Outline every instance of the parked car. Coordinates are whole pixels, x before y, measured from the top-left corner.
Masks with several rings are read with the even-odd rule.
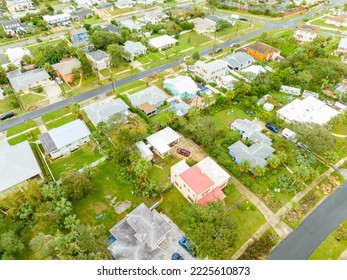
[[[267,128],[273,132],[276,133],[280,132],[279,131],[279,130],[275,125],[268,123],[266,123],[265,126]]]
[[[0,120],[4,120],[12,117],[16,115],[11,111],[12,112],[8,112],[1,115]]]
[[[191,251],[190,248],[190,240],[188,239],[184,236],[178,241],[179,245],[180,245],[190,254],[194,257],[196,257],[196,254]]]
[[[58,77],[55,79],[57,83],[58,84],[60,85],[63,84],[63,81]]]
[[[177,154],[178,153],[186,157],[189,157],[190,153],[190,151],[182,148],[178,148],[177,150]]]
[[[222,52],[224,50],[221,48],[217,48],[217,50],[216,48],[214,52],[217,53]]]
[[[248,19],[241,17],[240,16],[240,20],[243,21],[248,21]]]
[[[176,253],[173,254],[171,259],[174,260],[184,260],[180,254]]]

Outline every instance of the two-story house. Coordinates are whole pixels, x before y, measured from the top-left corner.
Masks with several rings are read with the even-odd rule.
[[[293,37],[299,42],[304,43],[313,41],[317,36],[319,32],[320,28],[319,27],[305,24],[301,24],[303,25],[297,25]]]
[[[194,74],[203,79],[206,83],[215,82],[219,81],[219,80],[227,75],[228,75],[229,71],[228,65],[225,61],[221,59],[218,59],[211,62],[206,63],[202,61],[198,60],[194,65],[194,71],[193,69]]]
[[[201,205],[205,205],[213,202],[216,200],[224,201],[225,195],[222,190],[228,183],[230,175],[226,172],[214,161],[209,157],[207,157],[191,167],[183,160],[171,167],[171,173],[170,180],[190,203],[197,203]]]
[[[261,42],[256,42],[245,46],[241,49],[243,50],[257,60],[262,61],[276,60],[280,55],[280,50]]]
[[[92,66],[94,70],[100,71],[102,70],[110,67],[110,55],[105,52],[100,50],[95,50],[97,51],[94,51],[86,53],[86,57],[92,62]]]

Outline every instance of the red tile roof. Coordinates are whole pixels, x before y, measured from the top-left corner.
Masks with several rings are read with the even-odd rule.
[[[209,203],[213,202],[217,199],[220,199],[218,200],[222,201],[224,200],[226,196],[223,192],[220,187],[218,187],[213,190],[213,191],[206,195],[197,202],[202,206],[203,206]]]
[[[207,174],[202,173],[201,169],[196,165],[187,170],[180,174],[180,176],[189,187],[197,194],[199,194],[205,191],[215,183],[206,175]]]

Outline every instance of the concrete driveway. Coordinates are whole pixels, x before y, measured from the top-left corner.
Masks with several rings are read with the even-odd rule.
[[[57,102],[63,99],[64,99],[61,93],[61,90],[59,86],[56,82],[52,81],[51,83],[44,87],[44,91],[46,92],[49,102],[49,104],[52,104]]]

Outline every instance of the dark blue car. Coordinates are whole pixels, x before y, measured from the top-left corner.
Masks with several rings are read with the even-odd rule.
[[[275,125],[268,123],[266,123],[265,127],[272,131],[272,132],[277,133],[279,132],[279,130]]]

